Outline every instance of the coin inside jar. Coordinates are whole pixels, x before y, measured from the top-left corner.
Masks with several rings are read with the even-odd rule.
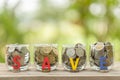
[[[28,54],[30,54],[28,49],[27,48],[28,45],[27,45],[13,44],[15,45],[11,44],[13,45],[9,45],[5,46],[7,47],[6,54],[7,52],[7,60],[6,60],[8,65],[8,69],[14,72],[24,71],[28,69],[29,59],[30,61],[30,55]]]
[[[56,67],[55,66],[57,65],[58,59],[58,52],[57,47],[53,47],[55,46],[53,45],[44,44],[42,45],[35,46],[35,59],[34,57],[36,65],[36,69],[44,72],[48,72],[52,70],[56,70],[55,69]],[[49,64],[50,62],[50,68],[51,70],[50,70],[47,68],[43,69],[42,67],[44,63],[44,61],[47,57]]]
[[[74,46],[71,46],[63,47],[63,53],[62,57],[63,63],[65,70],[66,70],[74,72],[82,70],[85,68],[86,60],[86,54],[85,49],[82,44],[79,43]],[[73,66],[75,66],[76,64],[76,67],[73,68]]]
[[[102,66],[99,64],[103,64],[100,62],[102,61],[101,57],[104,57],[103,62],[105,63],[102,65],[108,68],[104,68],[110,70],[113,63],[113,48],[110,42],[104,42],[106,43],[100,42],[98,42],[96,43],[95,44],[91,46],[91,51],[90,60],[90,64],[92,68],[92,69],[99,70],[102,72],[106,71],[107,70],[102,70],[100,67]]]
[[[104,48],[104,44],[100,42],[95,45],[95,50],[99,50],[98,51],[103,49]]]
[[[76,52],[76,55],[80,57],[84,56],[84,50],[81,48],[75,48]]]
[[[67,48],[66,54],[70,59],[70,57],[75,58],[76,57],[75,53],[75,49],[73,48]]]
[[[42,55],[47,55],[51,52],[52,48],[53,47],[48,46],[46,47],[41,47],[40,52]]]

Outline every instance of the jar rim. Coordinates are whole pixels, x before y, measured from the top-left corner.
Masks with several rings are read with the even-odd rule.
[[[28,47],[30,45],[26,44],[10,44],[6,45],[6,47]]]
[[[50,46],[57,47],[59,45],[57,44],[34,44],[34,47],[43,47]]]

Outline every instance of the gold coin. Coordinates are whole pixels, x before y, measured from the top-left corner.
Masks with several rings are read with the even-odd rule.
[[[42,63],[44,60],[44,56],[40,55],[38,56],[36,56],[36,58],[38,62],[38,63]]]
[[[52,48],[51,46],[45,46],[47,47],[43,47],[40,49],[40,53],[43,55],[47,55],[51,52]]]
[[[106,59],[105,62],[106,62],[105,66],[109,66],[113,63],[112,59],[110,60],[111,59]]]
[[[51,64],[55,64],[56,62],[55,56],[53,55],[48,55],[48,56],[50,63]]]
[[[58,51],[57,48],[53,47],[52,49],[54,53],[54,54],[58,55]]]

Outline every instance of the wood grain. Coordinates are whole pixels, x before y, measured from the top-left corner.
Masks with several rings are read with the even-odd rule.
[[[0,80],[120,80],[120,63],[118,62],[119,63],[115,63],[113,67],[113,70],[109,71],[111,72],[106,73],[102,73],[95,71],[90,70],[89,66],[87,66],[87,69],[83,71],[79,72],[74,72],[76,73],[65,71],[61,65],[59,65],[56,71],[54,71],[47,73],[41,72],[36,70],[34,66],[32,64],[31,66],[29,70],[29,71],[22,72],[16,73],[10,72],[5,64],[0,64]]]

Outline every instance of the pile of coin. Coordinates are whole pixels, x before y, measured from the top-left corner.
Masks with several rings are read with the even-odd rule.
[[[63,49],[62,61],[65,69],[69,71],[73,71],[73,70],[72,69],[71,62],[70,64],[70,59],[71,57],[74,61],[75,62],[77,58],[80,58],[79,63],[78,61],[77,69],[75,70],[74,71],[78,71],[83,70],[85,68],[86,62],[86,52],[84,46],[80,43],[79,43],[74,46],[64,46]]]
[[[112,64],[113,64],[113,47],[110,42],[104,42],[106,43],[100,42],[98,42],[96,43],[92,45],[91,44],[91,48],[90,51],[91,49],[90,58],[90,66],[95,70],[100,70],[100,57],[103,57],[101,56],[106,57],[105,63],[107,63],[103,66],[105,66],[109,69],[110,69]]]
[[[10,44],[12,45],[7,45],[6,54],[7,54],[6,58],[6,62],[8,66],[9,70],[16,71],[14,72],[20,71],[24,71],[28,69],[28,65],[30,60],[30,53],[27,47],[29,46],[27,45],[22,45],[14,44]],[[15,67],[19,69],[18,70],[13,68],[13,66],[17,66]],[[19,56],[17,60],[17,58],[15,59],[16,56]]]
[[[57,45],[53,44],[49,45],[50,44],[43,44],[39,45],[36,45],[35,48],[35,57],[34,58],[36,67],[38,68],[36,69],[42,71],[42,65],[44,61],[44,58],[47,57],[48,57],[50,64],[51,70],[55,70],[58,62],[58,54]],[[44,71],[47,72],[48,72],[48,70]]]

